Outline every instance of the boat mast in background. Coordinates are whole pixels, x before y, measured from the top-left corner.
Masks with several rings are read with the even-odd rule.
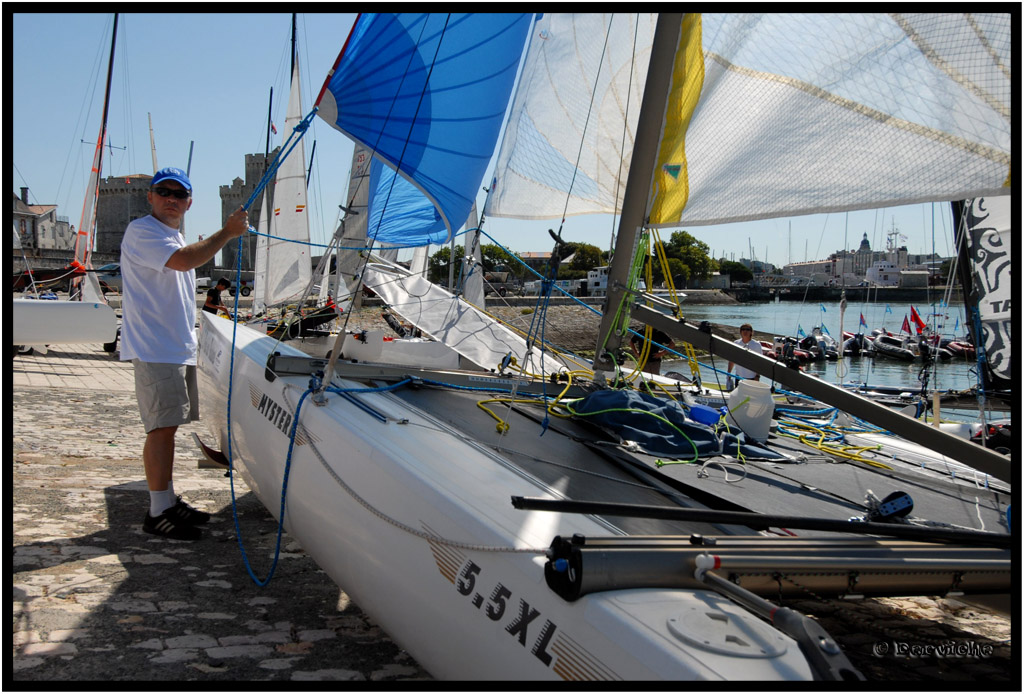
[[[91,269],[91,255],[97,218],[96,209],[99,182],[102,169],[102,154],[107,136],[106,132],[119,15],[115,13],[114,17],[107,77],[101,123],[85,198],[81,220],[76,237],[74,255],[70,267],[87,272],[83,277],[72,278],[70,285],[70,297],[93,302],[107,303],[94,273],[87,271]]]
[[[151,145],[152,164],[154,176],[157,173],[158,169],[157,157],[155,144],[154,133],[152,123],[151,113],[147,113]]]

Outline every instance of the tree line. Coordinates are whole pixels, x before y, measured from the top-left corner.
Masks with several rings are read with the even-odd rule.
[[[685,287],[690,280],[710,278],[715,272],[730,275],[734,282],[750,281],[753,276],[751,270],[741,263],[722,258],[717,260],[711,257],[709,246],[685,231],[675,231],[664,245],[668,268],[674,287]],[[563,258],[571,258],[570,262],[558,268],[557,279],[563,280],[586,279],[589,270],[608,264],[611,253],[591,244],[568,242],[563,250]],[[537,279],[519,258],[507,252],[495,244],[481,244],[483,272],[507,271],[520,282]],[[431,256],[428,267],[428,280],[440,284],[447,284],[452,255],[450,247],[443,247]],[[457,279],[466,255],[463,245],[455,245],[455,262],[454,275]],[[656,261],[651,269],[655,287],[665,284],[666,272]],[[543,274],[547,272],[545,268],[538,271]]]

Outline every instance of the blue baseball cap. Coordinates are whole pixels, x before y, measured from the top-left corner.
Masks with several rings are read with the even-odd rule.
[[[180,169],[173,167],[167,167],[158,171],[154,176],[151,182],[152,187],[166,180],[172,180],[180,184],[191,193],[192,185],[186,173]]]

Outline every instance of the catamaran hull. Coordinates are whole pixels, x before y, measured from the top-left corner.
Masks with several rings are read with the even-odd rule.
[[[302,404],[288,480],[284,527],[355,602],[436,677],[444,679],[688,680],[701,679],[809,679],[812,675],[796,643],[718,595],[707,591],[643,589],[600,593],[567,603],[544,584],[542,551],[556,534],[609,534],[610,526],[592,517],[517,511],[510,504],[510,495],[561,496],[493,452],[392,395],[379,392],[351,394],[363,407],[334,393],[319,407],[308,396]],[[292,417],[310,378],[305,376],[266,378],[266,360],[271,347],[285,356],[303,353],[240,325],[232,349],[232,324],[202,316],[199,367],[204,412],[224,451],[228,451],[227,403],[232,366],[230,432],[234,468],[275,516],[279,515]],[[335,379],[339,387],[365,387]]]
[[[13,344],[26,346],[60,344],[105,343],[114,342],[117,336],[117,317],[112,307],[107,304],[70,301],[55,301],[16,299],[11,303]]]

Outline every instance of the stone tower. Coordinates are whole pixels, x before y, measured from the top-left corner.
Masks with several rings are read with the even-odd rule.
[[[145,174],[132,175],[111,177],[100,180],[97,204],[97,221],[95,251],[102,253],[120,253],[120,244],[127,225],[135,219],[148,215],[151,210],[146,196],[153,176]]]
[[[245,180],[236,177],[230,185],[219,186],[222,205],[222,225],[232,212],[246,203],[262,177],[269,160],[262,154],[245,154]],[[243,238],[243,256],[241,266],[242,270],[252,270],[256,252],[256,236],[248,235]],[[258,227],[263,195],[269,191],[271,202],[273,198],[274,181],[271,181],[249,208],[249,222],[254,229]],[[221,249],[221,268],[236,268],[237,242],[231,242]],[[273,161],[279,148],[270,153],[269,163]]]

